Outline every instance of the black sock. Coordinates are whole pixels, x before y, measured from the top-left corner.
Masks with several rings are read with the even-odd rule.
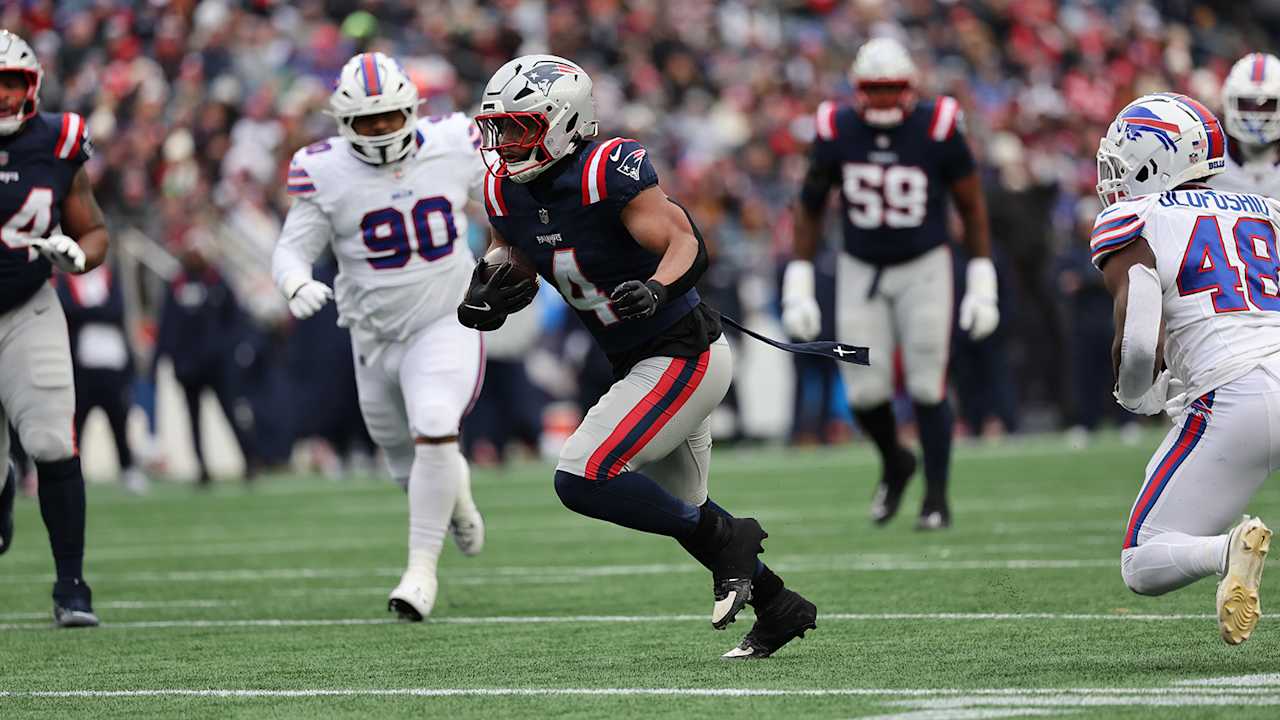
[[[897,467],[901,453],[901,448],[898,438],[895,418],[891,404],[887,402],[868,409],[854,411],[855,418],[865,434],[870,438],[876,446],[887,471]]]
[[[40,510],[48,532],[58,580],[74,580],[82,578],[84,547],[86,506],[84,482],[78,456],[69,459],[50,462],[36,462]]]
[[[700,508],[701,515],[698,529],[690,540],[681,540],[680,544],[696,560],[710,569],[708,553],[705,549],[708,543],[712,542],[713,534],[718,528],[723,528],[725,524],[715,522],[715,517],[732,518],[733,516],[709,498]],[[753,579],[752,600],[748,602],[755,607],[765,606],[785,588],[784,581],[762,562],[758,561]]]
[[[682,539],[696,535],[702,523],[698,508],[672,495],[645,474],[635,471],[625,472],[611,478],[594,481],[559,469],[555,474],[555,489],[564,506],[575,512],[637,530]]]
[[[950,456],[951,452],[953,419],[949,404],[945,400],[939,403],[930,405],[916,404],[915,409],[921,446],[924,458],[924,473],[926,481],[926,490],[923,507],[926,511],[946,508]]]

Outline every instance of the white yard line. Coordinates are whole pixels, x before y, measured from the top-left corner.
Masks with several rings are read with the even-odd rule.
[[[23,691],[0,691],[0,698],[106,698],[161,697],[274,698],[387,696],[444,697],[543,696],[665,696],[688,697],[868,697],[899,698],[899,704],[945,703],[952,706],[963,702],[1010,706],[1025,705],[1179,705],[1218,704],[1271,705],[1280,704],[1280,695],[1245,692],[1237,690],[1218,692],[1206,689],[1152,688],[1131,688],[923,689],[851,688],[769,689],[753,688],[319,688],[283,690],[263,689],[195,689],[179,688],[112,690]]]
[[[1098,614],[1076,613],[822,613],[818,622],[914,622],[929,621],[952,622],[1023,622],[1046,621],[1082,622],[1153,622],[1204,621],[1214,618],[1212,614]],[[116,622],[104,621],[103,628],[116,629],[246,628],[352,626],[394,624],[399,621],[385,617],[316,619],[280,618],[152,620]],[[709,616],[702,614],[668,614],[664,615],[584,615],[437,617],[427,620],[426,625],[617,624],[687,622],[707,622]],[[29,630],[49,627],[47,623],[0,623],[0,631]],[[30,619],[45,618],[46,613]]]
[[[1118,558],[1071,559],[908,560],[900,556],[798,556],[780,556],[769,564],[782,572],[829,571],[864,572],[1072,569],[1118,567]],[[403,568],[246,568],[234,569],[186,571],[145,571],[118,573],[94,573],[93,579],[114,582],[196,582],[201,583],[381,577],[399,577]],[[445,569],[441,573],[442,581],[463,584],[490,584],[506,582],[509,578],[578,578],[638,575],[665,575],[675,573],[706,573],[703,568],[692,562],[624,565],[584,566],[509,566],[470,570]],[[5,577],[7,583],[46,583],[52,579],[46,574],[30,574]]]

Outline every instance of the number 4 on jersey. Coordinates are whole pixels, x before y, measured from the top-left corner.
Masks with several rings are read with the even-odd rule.
[[[553,273],[562,295],[575,309],[584,312],[593,312],[601,323],[607,326],[616,323],[619,319],[612,307],[609,298],[583,275],[573,249],[555,250],[553,261]]]
[[[16,251],[20,249],[28,254],[28,260],[35,258],[35,251],[27,247],[28,241],[32,238],[45,236],[50,228],[53,196],[50,187],[32,187],[22,206],[0,227],[0,241],[5,247]]]

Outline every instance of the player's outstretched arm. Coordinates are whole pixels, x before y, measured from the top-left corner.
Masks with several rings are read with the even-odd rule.
[[[1162,292],[1154,255],[1146,242],[1140,239],[1111,254],[1104,262],[1102,269],[1105,285],[1113,298],[1115,330],[1112,352],[1113,366],[1117,383],[1115,394],[1121,405],[1133,412],[1152,415],[1163,410],[1170,393],[1171,378],[1167,372],[1161,373]]]
[[[661,258],[653,276],[645,281],[633,280],[619,284],[610,295],[615,309],[624,319],[650,317],[671,296],[679,296],[691,290],[709,265],[705,246],[697,234],[685,210],[666,195],[659,186],[654,185],[642,191],[627,203],[621,213],[621,219],[630,234],[640,246]]]
[[[74,176],[71,187],[61,206],[61,226],[66,235],[47,238],[41,249],[59,268],[69,272],[84,272],[97,267],[104,262],[109,244],[109,236],[101,209],[96,201],[87,172],[81,167]],[[61,242],[61,238],[67,238],[79,247],[74,249],[66,243]],[[83,253],[83,263],[73,256]],[[59,254],[64,256],[65,263],[60,261]]]

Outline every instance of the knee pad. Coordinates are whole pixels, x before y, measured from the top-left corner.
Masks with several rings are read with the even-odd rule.
[[[68,418],[64,428],[60,432],[56,426],[47,424],[37,425],[34,421],[25,423],[18,429],[22,444],[26,451],[37,463],[42,462],[50,463],[69,459],[75,457],[75,449],[72,436],[71,420]]]
[[[576,432],[567,439],[562,447],[557,465],[557,478],[561,471],[572,475],[585,477],[587,473],[586,467],[589,458],[595,449],[595,441],[584,432]]]
[[[1121,574],[1126,587],[1136,594],[1146,596],[1157,596],[1164,593],[1144,580],[1142,574],[1137,572],[1134,555],[1138,549],[1136,546],[1122,550],[1121,557]]]
[[[414,438],[436,438],[458,435],[461,419],[460,409],[456,409],[444,404],[436,403],[424,403],[414,407],[410,411],[410,427]]]
[[[946,395],[945,372],[942,381],[928,373],[925,377],[913,377],[908,374],[907,383],[907,389],[910,396],[915,403],[923,405],[935,405],[943,401]]]

